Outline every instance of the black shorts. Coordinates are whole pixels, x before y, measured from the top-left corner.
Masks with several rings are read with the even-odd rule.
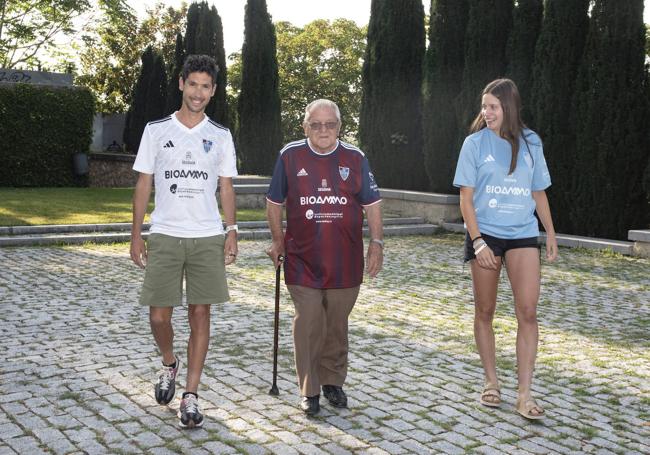
[[[488,247],[492,250],[495,257],[500,257],[504,258],[507,251],[512,249],[523,248],[539,248],[538,238],[534,237],[517,239],[502,239],[485,234],[481,234],[482,239],[487,243]],[[464,253],[464,261],[466,262],[476,258],[474,252],[473,243],[468,234],[466,234]]]

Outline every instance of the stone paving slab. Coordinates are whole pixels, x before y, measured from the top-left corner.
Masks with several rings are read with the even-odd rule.
[[[540,308],[540,347],[534,392],[549,414],[545,421],[530,423],[513,412],[516,382],[514,344],[516,328],[510,290],[504,273],[495,321],[499,368],[504,404],[500,409],[487,409],[477,403],[483,375],[473,341],[471,286],[468,268],[461,263],[462,237],[453,233],[433,237],[387,238],[385,271],[364,285],[351,318],[349,379],[346,386],[351,409],[334,409],[323,400],[321,415],[309,419],[298,410],[291,337],[292,306],[285,288],[282,292],[279,365],[279,397],[268,396],[272,369],[272,329],[274,270],[263,252],[269,241],[241,241],[238,264],[229,268],[232,302],[213,307],[212,339],[200,392],[206,419],[204,428],[185,432],[177,427],[178,397],[169,408],[156,405],[151,392],[159,361],[149,328],[146,310],[136,305],[143,273],[130,263],[127,244],[0,249],[0,353],[0,454],[215,454],[347,454],[476,453],[497,454],[596,453],[633,454],[650,452],[650,260],[562,248],[559,262],[543,266]],[[179,354],[187,343],[186,309],[178,308],[174,316]]]

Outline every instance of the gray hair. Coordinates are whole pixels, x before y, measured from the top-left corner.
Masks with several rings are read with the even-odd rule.
[[[304,123],[308,122],[312,112],[317,109],[325,108],[330,109],[334,112],[338,122],[341,123],[341,117],[339,107],[332,101],[325,99],[318,99],[308,104],[305,110]]]

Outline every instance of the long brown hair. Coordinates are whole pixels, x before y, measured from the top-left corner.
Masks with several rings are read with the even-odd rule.
[[[511,144],[511,151],[512,151],[510,168],[508,174],[512,174],[516,167],[519,150],[519,139],[522,135],[522,130],[526,127],[521,118],[521,99],[516,85],[511,79],[503,78],[490,82],[484,89],[481,95],[490,94],[494,96],[500,101],[503,112],[503,119],[500,131],[500,136]],[[470,133],[476,132],[486,127],[486,123],[480,110],[470,127]]]

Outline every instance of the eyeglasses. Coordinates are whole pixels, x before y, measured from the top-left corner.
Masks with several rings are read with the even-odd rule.
[[[339,123],[337,122],[329,122],[323,123],[317,122],[313,122],[308,125],[310,129],[316,131],[320,131],[324,128],[328,130],[334,130],[338,127]]]

